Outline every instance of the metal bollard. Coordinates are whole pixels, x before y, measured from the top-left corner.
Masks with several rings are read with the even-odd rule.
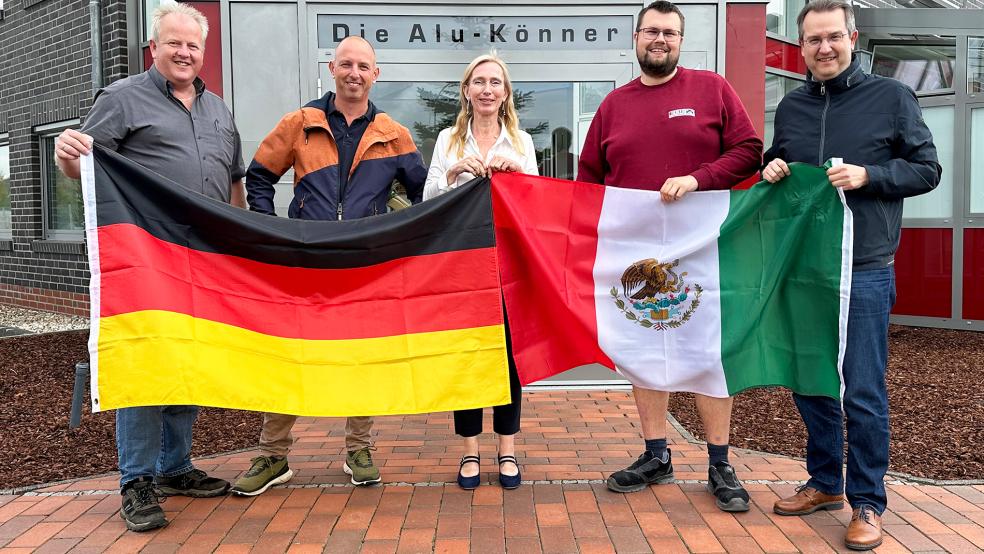
[[[69,428],[74,429],[79,427],[80,423],[86,383],[89,381],[90,368],[88,362],[80,362],[75,365],[75,377],[70,417]]]

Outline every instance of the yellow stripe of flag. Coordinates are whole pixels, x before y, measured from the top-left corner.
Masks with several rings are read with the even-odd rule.
[[[104,410],[126,406],[180,404],[226,407],[250,406],[254,410],[312,416],[379,415],[431,412],[506,404],[510,398],[503,325],[365,339],[339,340],[310,340],[275,337],[224,324],[166,311],[141,311],[101,318],[98,341],[99,408]]]

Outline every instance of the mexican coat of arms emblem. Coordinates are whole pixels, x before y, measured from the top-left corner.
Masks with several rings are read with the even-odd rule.
[[[659,331],[680,327],[688,321],[699,306],[701,294],[703,290],[699,284],[688,285],[684,279],[688,272],[677,273],[674,269],[679,265],[680,259],[662,263],[653,258],[636,261],[624,270],[621,279],[621,294],[617,287],[612,287],[610,293],[616,306],[628,319],[643,327]]]

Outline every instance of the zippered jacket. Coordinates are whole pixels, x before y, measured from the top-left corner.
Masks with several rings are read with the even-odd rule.
[[[376,111],[357,148],[345,189],[341,185],[338,150],[327,119],[326,110],[335,93],[329,92],[321,98],[313,101],[298,110],[287,114],[262,141],[246,174],[247,200],[251,210],[274,216],[274,186],[290,168],[294,168],[294,197],[288,209],[288,217],[308,220],[353,219],[384,213],[394,179],[403,184],[412,203],[420,202],[427,171],[409,131],[370,103],[370,111]]]
[[[869,181],[866,186],[845,192],[848,205],[853,213],[854,229],[853,269],[857,271],[881,268],[893,264],[900,237],[903,199],[931,191],[939,184],[942,170],[932,138],[912,89],[897,80],[864,73],[856,58],[839,76],[824,82],[817,81],[809,73],[807,83],[783,97],[776,111],[772,146],[764,155],[765,164],[776,158],[789,162],[802,162],[821,165],[831,158],[843,158],[844,163],[862,166],[866,169]]]

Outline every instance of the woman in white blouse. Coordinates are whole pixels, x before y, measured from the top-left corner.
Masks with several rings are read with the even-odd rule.
[[[513,103],[513,92],[505,62],[493,54],[485,54],[473,60],[466,70],[460,86],[461,107],[453,127],[442,130],[438,136],[423,194],[425,201],[480,176],[490,175],[491,171],[514,171],[530,174],[538,174],[534,145],[530,135],[519,128],[518,116]]]
[[[490,176],[493,171],[514,171],[538,175],[534,145],[529,134],[519,128],[517,115],[513,101],[513,91],[505,63],[492,53],[474,59],[465,71],[460,88],[461,107],[453,127],[442,130],[438,137],[423,194],[425,201],[480,176]],[[507,322],[506,334],[510,379],[511,404],[493,407],[493,430],[498,436],[498,464],[499,482],[503,488],[511,489],[520,486],[521,474],[515,455],[514,439],[520,428],[521,387],[512,355]],[[455,432],[464,438],[464,451],[457,479],[459,486],[468,490],[476,488],[480,482],[480,465],[478,437],[482,432],[482,409],[454,411]]]

